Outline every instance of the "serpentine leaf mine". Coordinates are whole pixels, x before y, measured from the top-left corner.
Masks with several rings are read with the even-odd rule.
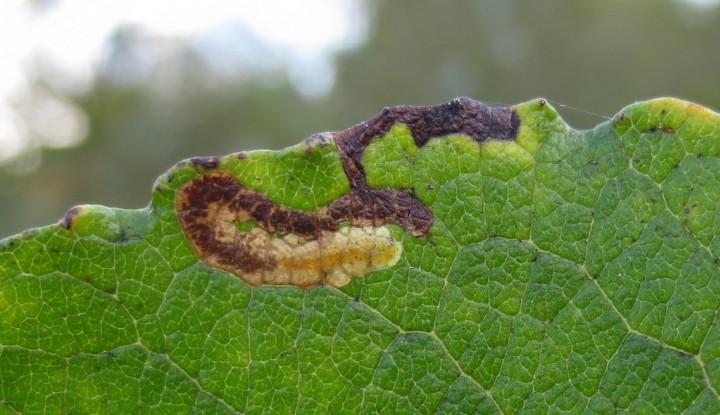
[[[467,98],[460,98],[438,106],[408,106],[388,108],[372,119],[341,132],[331,134],[350,185],[348,192],[314,211],[295,209],[276,203],[261,192],[245,185],[231,173],[218,170],[219,162],[214,158],[192,159],[194,164],[210,171],[186,183],[177,190],[175,202],[178,216],[184,232],[199,257],[210,265],[235,274],[251,285],[270,284],[293,285],[306,288],[324,284],[341,287],[349,283],[352,277],[394,266],[402,255],[402,244],[392,236],[386,225],[392,223],[400,226],[416,238],[427,235],[433,221],[432,211],[414,195],[413,189],[377,188],[369,186],[362,164],[363,152],[373,140],[388,132],[393,126],[402,125],[410,129],[416,147],[423,147],[432,139],[458,134],[467,136],[478,144],[488,140],[513,140],[518,132],[520,118],[512,108],[494,108]],[[316,135],[314,141],[325,142],[324,136]]]

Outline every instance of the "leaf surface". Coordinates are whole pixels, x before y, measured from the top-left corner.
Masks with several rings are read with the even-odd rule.
[[[698,105],[668,98],[634,104],[591,131],[573,131],[543,99],[497,109],[463,97],[435,107],[390,107],[374,118],[342,132],[318,134],[293,147],[278,151],[258,151],[182,161],[157,180],[148,209],[126,210],[87,205],[71,208],[59,224],[31,230],[0,242],[0,410],[9,413],[548,413],[720,413],[720,264],[720,116]]]

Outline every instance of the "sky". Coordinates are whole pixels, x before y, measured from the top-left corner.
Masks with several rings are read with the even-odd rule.
[[[366,32],[366,20],[362,0],[245,0],[241,1],[205,0],[201,2],[174,0],[63,0],[47,1],[33,8],[28,0],[1,0],[0,5],[0,99],[0,164],[38,146],[68,147],[79,143],[87,133],[87,120],[72,104],[45,91],[32,90],[30,85],[41,69],[45,77],[49,72],[55,86],[76,94],[89,87],[95,68],[102,62],[108,38],[117,27],[130,24],[142,27],[148,34],[174,39],[187,40],[201,46],[216,47],[209,52],[222,56],[222,35],[233,33],[226,28],[240,26],[262,41],[270,50],[269,56],[275,56],[274,63],[288,68],[289,76],[299,91],[308,95],[323,95],[332,87],[334,72],[332,56],[336,51],[362,43]],[[223,59],[215,57],[215,64],[221,64]]]

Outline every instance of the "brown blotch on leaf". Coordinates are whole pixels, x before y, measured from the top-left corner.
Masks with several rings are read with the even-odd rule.
[[[346,284],[351,276],[363,275],[365,272],[394,264],[403,250],[382,225],[393,223],[403,227],[414,236],[427,235],[434,219],[432,211],[406,189],[369,188],[361,162],[364,150],[375,137],[383,136],[396,122],[409,126],[418,148],[424,146],[431,138],[463,133],[480,143],[489,140],[512,140],[516,138],[520,125],[519,116],[513,108],[491,107],[469,98],[458,98],[447,103],[435,106],[403,106],[386,108],[378,116],[341,132],[330,133],[336,144],[350,185],[350,191],[329,204],[311,212],[281,206],[260,192],[243,186],[235,176],[225,172],[211,172],[184,184],[176,193],[176,209],[182,228],[199,257],[211,265],[236,274],[251,284],[290,284],[307,287],[323,283],[339,286]],[[330,144],[326,133],[313,135],[306,140],[308,153],[314,152],[317,147]],[[207,168],[215,168],[220,164],[218,158],[194,158],[191,163]],[[237,223],[251,221],[257,225],[246,232],[239,231]],[[234,155],[240,159],[247,158],[247,153],[241,152]],[[340,223],[350,224],[350,228],[340,228]]]
[[[498,140],[513,140],[517,135],[520,125],[520,119],[516,111],[509,107],[493,107],[469,98],[461,97],[443,104],[432,106],[401,106],[385,108],[381,114],[369,120],[342,132],[335,133],[336,141],[352,156],[355,152],[363,150],[373,138],[383,135],[394,123],[402,123],[407,125],[412,132],[416,145],[421,148],[428,142],[430,138],[441,137],[451,134],[465,134],[480,143],[491,139]]]
[[[416,145],[421,148],[432,138],[446,136],[452,134],[465,134],[480,143],[490,140],[515,140],[520,127],[520,118],[516,111],[509,107],[493,107],[469,98],[461,97],[443,104],[432,106],[402,106],[385,108],[382,113],[371,119],[341,132],[333,133],[336,142],[341,152],[346,173],[353,188],[360,189],[367,187],[364,171],[361,164],[363,152],[373,139],[383,135],[396,123],[404,123],[411,131]]]
[[[354,189],[347,194],[333,201],[328,207],[321,210],[323,214],[328,213],[335,223],[346,220],[355,225],[364,226],[381,226],[387,223],[394,223],[400,225],[415,236],[427,235],[433,220],[432,211],[413,196],[408,191],[388,188],[374,189],[367,188],[362,190]]]
[[[254,285],[265,283],[284,283],[306,287],[314,286],[320,283],[347,284],[350,275],[358,275],[397,258],[400,249],[390,236],[361,228],[379,226],[391,222],[410,227],[412,234],[426,234],[432,219],[429,209],[397,192],[389,191],[371,194],[372,199],[364,200],[351,191],[329,205],[310,212],[290,208],[277,204],[258,191],[242,186],[236,177],[226,172],[213,172],[197,178],[185,184],[176,192],[176,209],[182,228],[199,257],[212,265],[233,273]],[[254,221],[257,227],[245,232],[238,231],[237,222]],[[340,222],[347,222],[357,229],[342,234],[339,228]],[[410,218],[413,208],[423,212],[418,219]],[[366,247],[360,251],[358,246]]]
[[[305,150],[306,154],[310,154],[314,152],[318,146],[322,147],[326,147],[329,143],[329,142],[325,134],[314,134],[304,140],[307,145]]]
[[[72,228],[73,222],[75,218],[80,212],[80,207],[76,206],[68,210],[60,221],[59,224],[61,227],[68,230]]]
[[[218,167],[220,160],[218,157],[197,157],[189,159],[194,165],[209,169],[213,169]]]

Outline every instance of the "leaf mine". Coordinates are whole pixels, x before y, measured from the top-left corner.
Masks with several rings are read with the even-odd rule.
[[[433,221],[432,211],[415,197],[412,191],[393,188],[373,188],[369,186],[362,164],[364,150],[374,138],[401,124],[410,129],[416,146],[425,146],[432,137],[462,134],[479,143],[489,140],[513,140],[520,126],[518,114],[511,108],[493,108],[467,98],[459,98],[446,104],[436,106],[387,108],[377,117],[345,131],[333,134],[350,187],[349,192],[313,212],[289,208],[276,203],[261,192],[242,185],[239,179],[228,172],[212,171],[186,183],[176,192],[175,203],[178,217],[184,232],[198,256],[209,264],[235,274],[251,285],[270,284],[288,284],[306,288],[322,284],[345,286],[353,276],[363,276],[368,272],[393,266],[398,260],[402,251],[400,243],[392,238],[384,224],[397,223],[414,236],[426,236]],[[217,158],[197,158],[190,161],[204,169],[214,170],[221,164]],[[238,224],[249,221],[258,226],[245,231],[238,230]],[[349,223],[350,227],[341,228],[340,223]]]

